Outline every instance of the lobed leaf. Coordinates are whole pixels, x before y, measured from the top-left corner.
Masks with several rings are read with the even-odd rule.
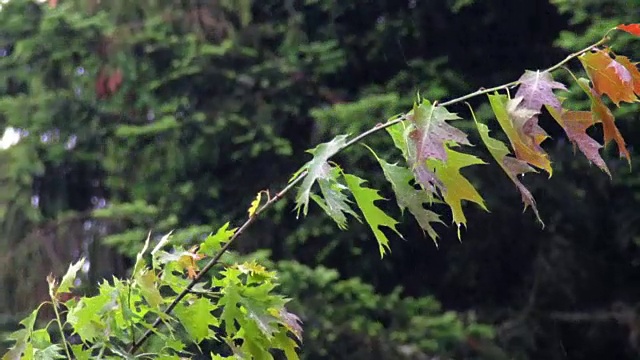
[[[634,24],[620,24],[615,28],[626,32],[636,36],[640,36],[640,24],[636,23],[632,23]]]
[[[610,57],[609,54],[601,50],[592,52],[588,52],[580,56],[579,58],[593,84],[593,88],[598,95],[607,95],[617,106],[621,102],[635,102],[637,98],[634,93],[634,89],[633,80],[630,72],[625,67],[615,60]]]
[[[522,200],[524,204],[524,209],[530,206],[533,210],[538,220],[544,225],[539,214],[534,197],[531,193],[518,178],[518,175],[522,175],[531,172],[537,172],[526,162],[510,156],[510,151],[506,145],[501,141],[489,136],[489,129],[485,124],[478,122],[474,115],[474,119],[482,140],[492,156],[515,185],[521,195]]]
[[[589,85],[589,81],[585,78],[581,78],[576,80],[578,84],[588,96],[591,101],[591,110],[595,119],[603,124],[604,140],[605,147],[611,140],[615,141],[618,147],[620,157],[625,157],[630,164],[630,154],[627,149],[624,138],[615,124],[615,120],[613,115],[609,108],[604,103],[601,98]]]
[[[68,270],[62,279],[59,286],[56,291],[57,294],[62,293],[69,292],[73,286],[76,278],[77,272],[82,268],[84,264],[86,259],[83,258],[74,264],[70,265]]]
[[[359,216],[350,208],[347,196],[342,192],[349,189],[346,186],[339,182],[340,170],[338,167],[332,167],[326,162],[323,167],[323,174],[318,179],[318,183],[321,189],[322,197],[315,194],[311,195],[312,199],[334,220],[340,229],[346,229],[347,225],[346,213],[350,214],[360,222]]]
[[[534,110],[529,109],[519,106],[523,99],[522,96],[512,100],[506,95],[501,95],[496,93],[493,95],[488,95],[489,101],[492,109],[501,127],[507,136],[515,153],[516,158],[539,168],[544,169],[551,177],[552,173],[551,164],[547,154],[539,145],[549,136],[535,122],[529,121],[539,112]]]
[[[390,250],[388,239],[384,233],[380,230],[379,226],[385,226],[393,230],[398,236],[403,237],[401,233],[395,227],[398,222],[392,218],[374,204],[375,201],[384,199],[378,193],[378,191],[370,188],[363,187],[364,180],[354,175],[348,174],[344,174],[345,180],[355,199],[358,206],[362,212],[367,223],[373,231],[379,246],[381,257],[383,257],[387,250]]]
[[[455,151],[450,148],[453,144],[446,147],[446,151],[448,160],[445,162],[434,159],[427,160],[428,167],[432,169],[443,184],[442,197],[452,211],[453,220],[458,227],[458,236],[460,239],[460,225],[466,225],[466,218],[462,209],[461,201],[466,200],[474,202],[488,212],[483,199],[474,187],[460,172],[461,169],[468,166],[486,163],[475,156]]]
[[[306,163],[297,173],[298,174],[305,170],[308,172],[298,190],[296,197],[296,210],[299,217],[299,215],[301,210],[306,217],[308,210],[308,205],[312,186],[321,176],[326,175],[325,166],[330,158],[346,146],[347,135],[339,135],[329,142],[318,145],[317,147],[309,151],[313,156],[312,160]]]
[[[194,339],[196,343],[199,343],[205,339],[209,338],[210,326],[219,326],[219,321],[212,313],[217,307],[205,298],[199,298],[188,304],[179,303],[174,310],[176,316],[189,335]]]
[[[413,187],[410,183],[415,180],[412,172],[407,168],[386,162],[385,160],[381,158],[370,148],[369,149],[378,161],[386,178],[392,186],[398,206],[403,213],[406,208],[412,214],[421,227],[431,238],[437,244],[438,235],[430,223],[439,223],[443,224],[438,214],[424,208],[424,204],[431,204],[434,200],[432,194],[424,190],[420,190]]]
[[[548,110],[552,116],[564,130],[570,141],[575,144],[578,148],[585,156],[589,160],[595,164],[611,177],[611,174],[606,164],[598,151],[603,147],[586,133],[587,129],[596,123],[592,112],[588,111],[570,111],[564,110],[560,113],[554,109],[549,107]]]

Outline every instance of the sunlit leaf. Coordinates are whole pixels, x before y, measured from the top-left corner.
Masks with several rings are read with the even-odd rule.
[[[209,326],[218,326],[220,321],[211,313],[217,308],[207,298],[199,298],[188,304],[179,303],[174,310],[176,316],[192,338],[198,343],[209,337]]]
[[[612,58],[605,51],[600,50],[593,52],[588,52],[580,56],[579,58],[593,84],[593,88],[598,95],[606,94],[617,106],[621,102],[635,102],[637,98],[634,93],[634,88],[630,72],[622,65]]]
[[[385,251],[390,250],[388,239],[384,233],[380,230],[380,226],[385,226],[389,228],[402,238],[402,236],[395,227],[398,222],[392,218],[374,204],[375,201],[383,199],[375,189],[367,188],[361,185],[366,181],[356,176],[349,174],[344,174],[344,178],[354,197],[358,206],[362,212],[367,223],[372,230],[378,242],[380,254],[384,257]]]

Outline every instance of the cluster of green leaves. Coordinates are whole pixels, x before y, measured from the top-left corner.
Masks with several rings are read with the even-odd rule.
[[[102,358],[108,359],[139,358],[181,359],[198,351],[198,345],[206,341],[217,343],[222,347],[212,358],[223,359],[226,353],[235,358],[273,359],[271,349],[280,349],[288,359],[298,359],[296,351],[302,336],[301,320],[284,307],[288,300],[272,292],[277,285],[275,274],[254,261],[226,266],[208,281],[189,285],[197,277],[200,264],[205,259],[215,255],[234,233],[225,226],[216,233],[206,238],[197,251],[173,247],[170,252],[163,249],[170,245],[170,234],[165,235],[148,254],[149,237],[142,251],[138,253],[131,277],[124,280],[114,278],[99,285],[98,294],[91,296],[70,296],[80,278],[77,276],[85,264],[85,259],[71,265],[59,284],[53,276],[48,277],[50,300],[39,307],[21,322],[22,328],[9,336],[15,343],[2,360],[75,358],[79,359]],[[36,319],[41,308],[47,305],[53,306],[56,317],[43,328],[35,328]],[[133,353],[141,345],[134,345],[147,330],[158,336],[139,356]],[[53,341],[49,332],[58,328],[57,341]],[[160,322],[168,331],[162,331],[155,328]]]

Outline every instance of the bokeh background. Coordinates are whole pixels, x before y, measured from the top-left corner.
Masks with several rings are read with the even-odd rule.
[[[307,159],[304,151],[341,133],[355,134],[410,108],[417,92],[431,100],[447,99],[517,79],[525,69],[545,68],[593,42],[618,23],[640,22],[638,0],[516,0],[350,0],[181,0],[68,0],[50,1],[4,0],[0,12],[0,127],[4,134],[0,159],[0,332],[15,330],[18,320],[47,296],[46,274],[62,274],[70,262],[86,255],[90,264],[84,268],[86,292],[102,278],[126,275],[149,230],[158,237],[175,228],[174,242],[193,244],[227,221],[240,222],[255,194],[262,189],[278,190]],[[640,357],[640,180],[637,147],[640,143],[639,106],[629,105],[615,113],[632,155],[632,168],[609,147],[603,153],[614,177],[610,178],[573,149],[559,128],[544,116],[541,121],[554,138],[543,145],[553,159],[554,177],[528,174],[523,180],[533,193],[546,226],[542,229],[531,211],[523,212],[518,192],[480,145],[470,150],[491,164],[465,171],[486,199],[490,214],[472,205],[467,207],[468,226],[460,243],[454,226],[440,226],[438,247],[406,216],[400,228],[407,238],[391,242],[392,254],[381,260],[374,237],[365,225],[354,222],[343,232],[315,206],[306,219],[296,219],[291,199],[280,202],[233,247],[238,256],[255,257],[280,273],[280,292],[293,299],[292,309],[305,321],[303,359],[636,359]],[[390,196],[378,166],[365,149],[357,147],[335,158],[344,168],[361,175]],[[616,34],[613,50],[640,60],[640,41]],[[481,145],[465,104],[450,108],[467,119],[454,124],[469,133],[473,143]],[[366,141],[383,155],[395,151],[385,136],[374,136]],[[485,97],[470,101],[478,116],[494,124]],[[587,99],[575,90],[567,101],[575,108],[588,108]],[[555,78],[570,83],[568,72],[559,71]],[[443,207],[437,209],[450,224],[450,216]],[[569,66],[579,73],[578,61]]]

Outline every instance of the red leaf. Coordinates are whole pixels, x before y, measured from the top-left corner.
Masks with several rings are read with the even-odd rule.
[[[110,94],[114,94],[119,88],[122,82],[123,77],[120,69],[116,69],[114,73],[113,73],[108,77],[107,84],[108,89]]]
[[[636,36],[640,36],[640,24],[636,23],[632,24],[625,25],[627,24],[621,24],[616,27],[618,29],[634,35]]]
[[[579,58],[593,84],[594,90],[600,95],[606,94],[618,107],[620,102],[635,102],[637,98],[634,93],[632,77],[631,73],[622,65],[610,57],[606,52],[599,50],[599,51],[582,54]]]
[[[611,175],[607,166],[599,152],[602,147],[602,145],[592,138],[586,133],[587,129],[596,123],[594,116],[591,111],[567,111],[563,109],[562,113],[558,113],[555,109],[548,107],[547,108],[553,117],[564,130],[570,141],[579,148],[579,149],[587,158],[610,176]]]
[[[48,3],[48,4],[50,7],[51,8],[56,8],[57,6],[58,1],[56,0],[49,0]]]

